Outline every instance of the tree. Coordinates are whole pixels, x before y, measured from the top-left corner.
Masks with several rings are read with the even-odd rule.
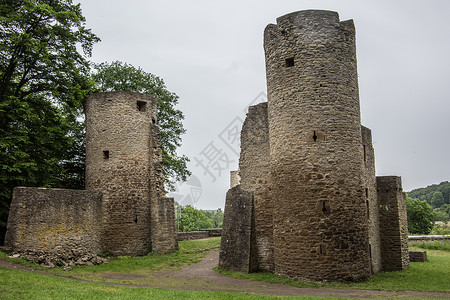
[[[434,218],[433,210],[431,206],[424,200],[415,199],[408,196],[406,197],[408,228],[409,233],[416,234],[429,234],[433,228],[434,224],[433,222]]]
[[[157,100],[157,110],[158,126],[160,130],[160,137],[163,156],[163,173],[169,188],[173,188],[173,180],[180,180],[185,181],[191,174],[187,169],[186,163],[190,160],[185,156],[178,156],[176,150],[181,144],[181,135],[186,133],[182,123],[184,116],[182,112],[175,108],[179,98],[175,93],[168,91],[162,79],[150,73],[144,71],[140,67],[136,68],[126,63],[116,61],[111,63],[102,63],[95,66],[96,72],[92,75],[95,81],[101,91],[114,91],[118,90],[138,92],[154,96]]]
[[[15,186],[41,186],[46,187],[65,186],[63,179],[72,178],[71,186],[79,187],[81,178],[79,161],[74,157],[74,153],[79,153],[80,133],[83,127],[77,119],[82,113],[82,101],[92,90],[94,86],[89,76],[89,63],[86,58],[90,56],[93,44],[99,40],[90,30],[85,28],[85,20],[81,13],[80,4],[74,5],[71,0],[3,0],[0,5],[0,182],[0,241],[4,233],[12,191]]]
[[[434,191],[431,201],[431,206],[434,208],[438,208],[445,204],[444,196],[443,195],[440,191],[436,191],[435,193]]]
[[[213,224],[211,220],[205,215],[203,211],[196,209],[189,205],[185,206],[181,206],[179,209],[178,223],[178,227],[180,232],[196,231],[202,229],[213,228]]]

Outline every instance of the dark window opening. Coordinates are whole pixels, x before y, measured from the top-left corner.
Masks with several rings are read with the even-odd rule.
[[[137,214],[134,220],[134,223],[138,223],[138,219]]]
[[[363,152],[364,158],[364,162],[366,162],[366,145],[363,145]]]
[[[316,135],[316,131],[314,131],[313,138],[314,142],[317,141],[318,136]]]
[[[152,118],[152,123],[155,124],[156,124],[156,122],[155,118]]]
[[[322,202],[323,206],[322,208],[322,212],[325,213],[327,210],[325,202],[326,201]]]
[[[109,159],[110,155],[109,157],[109,152],[110,151],[106,150],[104,151],[103,152],[103,158],[105,159]]]
[[[143,101],[137,101],[137,107],[138,111],[145,112],[146,110],[146,106],[147,102]]]
[[[291,58],[287,58],[285,61],[285,65],[286,67],[290,67],[294,66],[294,59],[293,57]]]
[[[369,196],[369,190],[367,187],[365,190],[366,198],[370,197]]]
[[[323,254],[323,247],[321,244],[319,247],[319,254]]]

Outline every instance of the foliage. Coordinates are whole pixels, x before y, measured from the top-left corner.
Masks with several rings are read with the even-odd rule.
[[[408,225],[408,229],[409,233],[414,234],[429,234],[433,228],[433,211],[431,206],[424,200],[415,199],[408,196],[406,198],[407,211]]]
[[[91,54],[92,47],[99,39],[86,28],[79,4],[74,5],[71,0],[5,0],[0,3],[0,180],[0,232],[4,232],[4,228],[13,187],[18,186],[35,186],[52,187],[61,186],[76,187],[82,187],[82,155],[79,148],[81,139],[79,133],[83,126],[77,119],[82,113],[82,100],[92,91],[93,85],[89,75],[89,63],[86,58]]]
[[[146,72],[140,68],[136,68],[126,63],[117,61],[110,63],[102,63],[95,66],[96,71],[92,76],[101,91],[114,91],[118,90],[139,92],[153,96],[157,99],[157,112],[158,126],[160,130],[160,137],[163,154],[163,174],[170,189],[173,184],[172,180],[179,181],[186,181],[187,177],[191,174],[187,169],[186,163],[190,160],[185,156],[178,156],[176,150],[181,144],[181,135],[186,132],[182,124],[184,117],[182,112],[175,108],[179,98],[175,93],[168,91],[162,79],[150,73]]]
[[[445,224],[435,223],[433,229],[430,233],[432,235],[450,235],[450,228],[449,224]]]
[[[176,218],[177,220],[177,227],[179,232],[183,232],[196,231],[202,229],[206,229],[214,227],[212,220],[206,216],[204,212],[189,205],[185,206],[177,206],[176,210],[177,214]]]
[[[213,228],[222,228],[223,222],[224,214],[221,209],[221,208],[216,209],[218,210],[212,211],[203,211],[204,214],[209,218],[210,218],[213,224]]]
[[[425,200],[431,205],[435,208],[439,207],[444,204],[450,204],[450,184],[447,180],[437,185],[431,185],[424,188],[415,189],[408,193],[409,197],[416,198],[421,200]],[[433,205],[433,197],[435,197],[435,202]],[[436,191],[440,193],[435,195]],[[442,202],[441,195],[443,199],[443,204]]]

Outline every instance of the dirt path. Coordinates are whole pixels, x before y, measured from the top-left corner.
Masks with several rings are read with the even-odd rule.
[[[217,273],[212,269],[217,266],[219,253],[218,251],[213,251],[200,262],[178,270],[171,270],[153,271],[147,274],[103,273],[102,277],[106,279],[113,279],[131,283],[122,283],[104,282],[82,279],[70,276],[58,275],[52,274],[42,271],[33,270],[7,261],[0,260],[0,267],[35,272],[51,276],[55,276],[72,280],[76,280],[107,285],[125,286],[143,288],[155,288],[185,290],[212,291],[242,292],[258,294],[293,296],[339,297],[352,298],[359,298],[406,299],[417,298],[432,299],[450,299],[450,293],[423,292],[405,291],[398,292],[388,291],[364,290],[341,289],[319,288],[298,288],[284,285],[274,284],[236,279]]]

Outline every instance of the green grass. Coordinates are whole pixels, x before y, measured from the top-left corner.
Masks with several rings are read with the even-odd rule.
[[[112,286],[82,282],[22,271],[0,268],[0,299],[4,300],[11,299],[15,300],[20,299],[125,299],[228,299],[313,299],[318,299],[310,297],[278,297],[240,293],[218,292],[194,291],[185,291],[158,289],[136,288],[128,287]]]
[[[92,299],[133,299],[140,298],[173,299],[177,298],[190,299],[204,299],[208,298],[219,299],[268,299],[273,298],[237,293],[180,291],[113,286],[75,281],[22,271],[4,269],[0,268],[0,299],[54,299],[58,298],[75,299],[87,298]],[[281,284],[304,288],[320,288],[367,289],[397,291],[409,290],[414,291],[433,291],[450,292],[449,280],[450,276],[450,251],[432,250],[427,251],[429,261],[424,263],[412,263],[409,269],[399,272],[384,272],[374,275],[371,281],[359,283],[323,283],[299,281],[280,277],[270,273],[254,273],[250,274],[221,270],[217,272],[236,278],[270,283]],[[144,257],[123,257],[112,259],[109,264],[87,267],[77,267],[67,272],[59,268],[44,271],[50,273],[89,279],[97,281],[122,282],[138,284],[152,284],[152,280],[160,280],[151,276],[141,280],[124,281],[102,277],[105,273],[142,274],[148,276],[154,270],[172,270],[198,262],[212,250],[219,248],[220,238],[204,240],[184,241],[179,243],[179,250],[171,254],[159,254],[151,253]],[[13,261],[35,267],[39,269],[39,266],[31,264],[22,260],[14,259]],[[0,259],[9,259],[6,254],[0,252]],[[417,249],[417,245],[410,248]]]
[[[430,242],[427,242],[419,243],[415,245],[414,246],[421,249],[436,250],[440,250],[450,252],[450,241],[434,241]]]
[[[76,275],[78,273],[90,274],[110,272],[125,273],[139,273],[142,271],[168,269],[177,269],[184,266],[199,262],[213,249],[219,249],[220,245],[220,237],[202,240],[183,241],[179,242],[179,250],[170,254],[159,254],[151,252],[147,256],[137,257],[122,256],[115,258],[110,258],[110,263],[93,266],[78,266],[73,268],[73,270],[68,272],[58,268],[47,270],[47,272],[68,275]],[[7,259],[20,264],[42,270],[45,270],[38,265],[22,259],[9,259],[5,253],[0,252],[0,259]]]
[[[218,272],[235,278],[249,280],[288,285],[303,288],[318,288],[322,287],[331,288],[354,289],[367,289],[378,290],[401,291],[409,290],[412,291],[429,291],[450,292],[450,253],[439,250],[431,250],[427,252],[429,262],[424,263],[416,262],[412,262],[409,268],[403,271],[391,272],[381,272],[373,275],[371,281],[356,283],[323,283],[300,281],[284,278],[271,273],[253,273],[249,274],[224,270],[217,270]]]

